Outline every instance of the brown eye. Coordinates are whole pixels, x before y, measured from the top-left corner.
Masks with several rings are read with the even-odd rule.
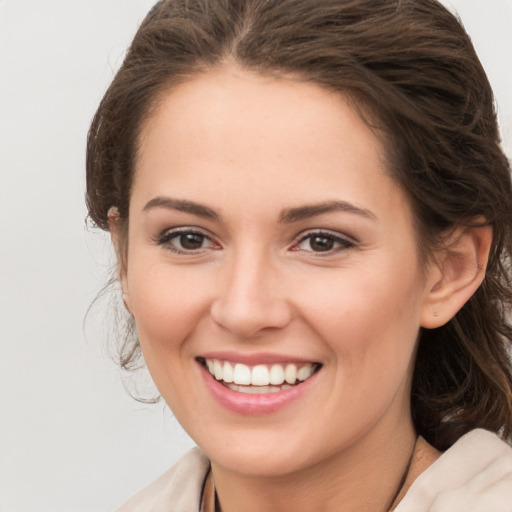
[[[206,235],[200,232],[186,229],[177,229],[175,230],[170,230],[164,233],[156,240],[157,244],[162,246],[167,249],[179,254],[200,252],[204,250],[217,247],[215,243]]]
[[[351,240],[340,235],[327,232],[313,232],[302,237],[299,242],[293,249],[313,253],[329,253],[333,254],[352,247],[356,244]]]
[[[309,244],[312,250],[316,252],[323,252],[328,251],[333,249],[335,241],[331,237],[321,236],[315,236],[310,238]]]
[[[178,236],[179,244],[182,249],[189,250],[196,250],[202,248],[204,242],[206,237],[203,235],[196,233],[185,233]]]

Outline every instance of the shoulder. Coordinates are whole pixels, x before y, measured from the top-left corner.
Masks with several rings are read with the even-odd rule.
[[[482,429],[476,429],[463,436],[418,477],[396,509],[396,512],[418,512],[430,510],[435,505],[435,510],[456,510],[466,510],[465,504],[473,506],[477,503],[512,503],[512,448],[495,434]],[[493,510],[492,506],[486,509],[484,505],[470,510]]]
[[[148,486],[122,505],[116,512],[188,512],[199,509],[199,504],[203,483],[209,468],[209,461],[197,446],[185,454],[177,463]]]

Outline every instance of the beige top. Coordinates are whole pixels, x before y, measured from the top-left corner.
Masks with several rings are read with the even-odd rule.
[[[417,441],[415,445],[407,473],[404,482],[395,499],[389,511],[393,511],[405,495],[418,476],[422,473],[440,457],[441,453],[424,440],[422,437],[418,437]],[[216,506],[216,496],[214,482],[211,471],[209,471],[205,482],[201,507],[199,512],[216,512],[219,510]]]
[[[474,512],[487,512],[496,510],[512,512],[512,448],[492,433],[481,429],[477,429],[463,436],[448,450],[441,454],[420,437],[417,441],[406,479],[391,508],[392,512],[428,512],[438,499],[449,497],[450,505],[441,510],[457,511],[470,510]],[[207,479],[210,469],[209,459],[198,448],[194,448],[182,457],[177,464],[119,508],[117,512],[200,512],[201,498],[205,488],[204,501],[205,511],[214,510],[214,489]]]
[[[415,445],[407,473],[403,484],[391,506],[390,511],[396,510],[395,509],[406,494],[416,479],[440,457],[442,453],[429,444],[425,439],[420,436]]]

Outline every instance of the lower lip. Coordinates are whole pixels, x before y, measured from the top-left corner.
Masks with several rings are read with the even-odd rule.
[[[232,390],[222,384],[213,377],[203,365],[200,365],[202,377],[207,387],[215,399],[220,405],[229,410],[238,414],[254,416],[268,414],[276,412],[297,400],[306,393],[316,379],[318,371],[305,381],[293,387],[278,392],[257,394],[249,394]]]

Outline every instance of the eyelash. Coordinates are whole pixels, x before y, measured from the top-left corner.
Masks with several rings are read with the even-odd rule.
[[[300,251],[306,253],[311,253],[318,257],[329,256],[356,246],[356,241],[332,232],[323,230],[316,230],[304,234],[295,242],[291,248],[292,251]],[[201,247],[197,249],[181,249],[174,246],[172,241],[186,235],[194,235],[202,237],[202,243],[207,241],[213,246],[217,245],[210,237],[201,231],[193,228],[184,227],[168,230],[161,234],[155,241],[159,245],[164,246],[169,250],[177,254],[200,254],[205,248]],[[333,245],[338,244],[338,247],[333,247],[323,251],[318,251],[301,249],[300,246],[305,241],[314,239],[315,238],[322,238],[331,241]]]
[[[311,231],[301,236],[291,249],[295,251],[301,251],[315,254],[318,257],[329,256],[351,248],[355,247],[356,243],[355,241],[347,237],[340,236],[339,234],[323,230],[319,230],[317,231]],[[324,251],[309,251],[300,249],[299,245],[309,239],[310,240],[315,238],[322,238],[327,239],[333,242],[333,244],[339,244],[338,246]]]
[[[191,228],[185,227],[183,228],[177,228],[165,231],[154,241],[159,245],[165,246],[165,248],[177,254],[199,254],[205,248],[193,249],[180,249],[172,245],[172,239],[178,239],[183,236],[188,235],[194,235],[202,237],[202,242],[209,241],[212,245],[216,245],[209,236],[199,230]]]

